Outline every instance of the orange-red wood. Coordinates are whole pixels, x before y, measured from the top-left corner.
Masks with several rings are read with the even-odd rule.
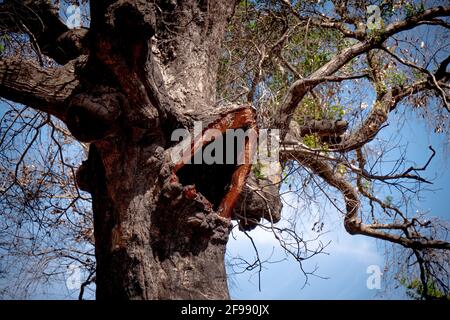
[[[191,145],[190,158],[205,145],[211,142],[212,138],[208,138],[205,134],[207,130],[212,129],[219,130],[223,135],[227,129],[237,129],[242,128],[255,130],[257,134],[256,118],[256,114],[251,106],[246,106],[229,112],[209,125],[207,128],[202,131],[201,137],[194,137],[194,140]],[[255,140],[247,139],[244,144],[244,150],[240,151],[244,153],[244,163],[238,166],[232,176],[229,190],[224,197],[221,202],[218,209],[218,214],[223,217],[230,219],[232,215],[232,211],[242,191],[252,166],[252,158],[256,149]],[[174,167],[174,173],[184,166],[189,159],[182,158]],[[190,190],[191,194],[194,190]]]

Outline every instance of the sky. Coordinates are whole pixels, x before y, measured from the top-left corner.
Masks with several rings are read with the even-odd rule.
[[[386,247],[382,241],[358,235],[352,236],[345,232],[342,219],[334,208],[328,208],[325,213],[321,208],[315,208],[316,214],[323,216],[327,233],[321,238],[324,242],[331,241],[326,251],[328,255],[318,255],[304,262],[305,269],[311,269],[318,265],[317,274],[328,279],[309,277],[308,285],[304,286],[305,279],[297,263],[291,259],[280,263],[267,265],[261,272],[261,292],[259,289],[257,272],[253,271],[231,276],[230,294],[233,299],[406,299],[405,289],[401,287],[394,290],[395,285],[387,273],[383,274],[380,289],[368,289],[366,281],[370,275],[367,271],[368,266],[377,265],[383,271],[386,264],[385,251]],[[406,157],[416,167],[422,167],[430,156],[430,144],[436,151],[436,155],[423,176],[433,181],[433,185],[416,197],[415,207],[410,209],[414,211],[428,212],[428,217],[437,217],[450,222],[450,186],[449,137],[444,133],[435,133],[427,118],[422,117],[409,106],[399,104],[397,110],[389,115],[388,126],[383,128],[371,145],[383,141],[396,141],[398,145],[407,146]],[[443,30],[421,26],[405,33],[408,37],[424,39],[430,49],[446,46],[447,49],[438,53],[437,61],[442,61],[449,52],[448,34],[442,34]],[[256,230],[250,233],[254,239],[261,257],[270,257],[275,260],[284,256],[275,239],[265,232]],[[231,238],[228,247],[228,255],[245,254],[250,259],[255,254],[246,236],[241,234],[235,239]],[[361,101],[371,106],[374,100],[374,91],[370,90],[366,92],[356,91],[350,87],[347,100],[359,92]],[[305,237],[308,238],[308,232],[317,218],[306,215],[302,220],[305,227]],[[394,161],[400,157],[400,149],[395,149],[390,152],[389,159]],[[380,168],[381,172],[389,172],[390,164],[386,163]],[[395,200],[395,194],[386,189],[382,194],[385,196],[392,195]],[[399,49],[412,49],[405,44],[400,44]],[[285,208],[282,215],[289,216],[289,210]],[[433,50],[429,50],[426,54],[432,54]],[[414,55],[420,60],[421,55]]]
[[[328,278],[309,277],[308,285],[303,287],[305,279],[301,272],[297,263],[291,260],[269,265],[261,272],[261,292],[258,288],[258,275],[254,272],[249,272],[233,276],[230,288],[230,294],[233,299],[406,299],[405,291],[401,289],[393,290],[391,282],[388,289],[383,281],[380,289],[368,289],[366,283],[368,277],[367,268],[372,265],[379,265],[382,272],[385,266],[384,245],[381,241],[358,235],[352,236],[346,232],[336,210],[331,209],[326,214],[325,223],[329,232],[321,239],[325,242],[332,240],[326,251],[330,254],[316,256],[305,262],[306,268],[312,269],[318,265],[318,275]],[[450,178],[448,155],[448,142],[444,134],[433,133],[423,120],[409,114],[407,122],[397,120],[404,116],[393,115],[388,126],[381,131],[378,139],[384,139],[394,135],[398,137],[401,144],[408,143],[408,158],[420,166],[426,162],[430,154],[427,146],[432,145],[437,153],[430,165],[425,176],[433,179],[433,191],[425,192],[416,209],[429,211],[431,216],[435,216],[450,221],[450,188],[448,182]],[[279,249],[272,254],[273,248],[278,248],[276,240],[264,231],[255,230],[250,233],[260,251],[260,257],[283,256]],[[240,234],[235,241],[232,237],[228,245],[228,253],[232,255],[244,253],[250,257],[254,256],[251,245],[244,235]],[[306,218],[305,224],[311,228],[314,220]],[[284,210],[282,215],[289,214],[288,210]],[[401,129],[399,136],[397,129]]]

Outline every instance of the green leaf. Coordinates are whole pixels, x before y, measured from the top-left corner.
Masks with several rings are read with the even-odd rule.
[[[253,166],[252,170],[254,174],[257,179],[264,179],[265,177],[262,172],[262,165],[259,161],[254,165]]]
[[[254,30],[256,29],[257,25],[256,21],[255,20],[251,20],[253,21],[250,21],[248,25],[249,29]]]

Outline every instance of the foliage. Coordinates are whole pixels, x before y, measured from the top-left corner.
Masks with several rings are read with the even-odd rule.
[[[0,35],[0,55],[5,51],[7,44],[7,43],[9,39],[8,35],[4,34],[6,35]]]
[[[296,120],[300,125],[304,125],[306,119],[310,119],[321,120],[325,119],[332,120],[342,119],[346,112],[345,107],[341,105],[339,101],[333,103],[327,102],[324,104],[322,106],[318,100],[307,96],[301,102],[294,115],[294,120]]]
[[[419,278],[414,279],[410,280],[403,278],[399,279],[399,283],[406,288],[406,292],[408,296],[412,299],[417,300],[423,299],[425,291],[424,286]],[[446,294],[441,291],[437,286],[435,281],[430,281],[427,285],[427,294],[429,298],[436,299],[443,299],[450,300],[450,294]]]
[[[388,73],[387,80],[390,84],[394,86],[398,86],[402,87],[406,85],[407,83],[407,77],[405,73],[392,70]]]
[[[327,143],[322,142],[320,136],[316,134],[306,134],[303,138],[303,142],[307,147],[315,149],[319,149],[322,151],[327,152],[329,149],[329,147]]]
[[[420,3],[407,2],[404,7],[405,14],[407,18],[410,18],[422,13],[425,11],[425,6],[422,0]]]
[[[258,161],[252,166],[252,170],[254,174],[257,179],[264,179],[265,177],[263,173],[262,172],[262,166],[264,166]]]

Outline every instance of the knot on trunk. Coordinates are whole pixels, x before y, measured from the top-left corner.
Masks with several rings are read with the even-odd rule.
[[[99,188],[104,182],[105,178],[104,174],[104,170],[102,160],[97,149],[94,144],[90,144],[88,158],[84,160],[76,172],[76,182],[79,189],[93,194],[96,188]]]
[[[79,29],[72,29],[62,34],[57,38],[55,48],[54,47],[56,57],[55,58],[56,61],[64,61],[64,59],[69,59],[71,60],[76,58],[83,54],[88,54],[87,43],[87,37],[88,29],[81,28]]]
[[[69,106],[66,112],[66,122],[69,129],[75,138],[83,142],[90,142],[101,139],[113,133],[117,128],[116,123],[121,114],[122,106],[125,102],[123,95],[111,88],[100,88],[98,90],[73,96],[69,102]]]

